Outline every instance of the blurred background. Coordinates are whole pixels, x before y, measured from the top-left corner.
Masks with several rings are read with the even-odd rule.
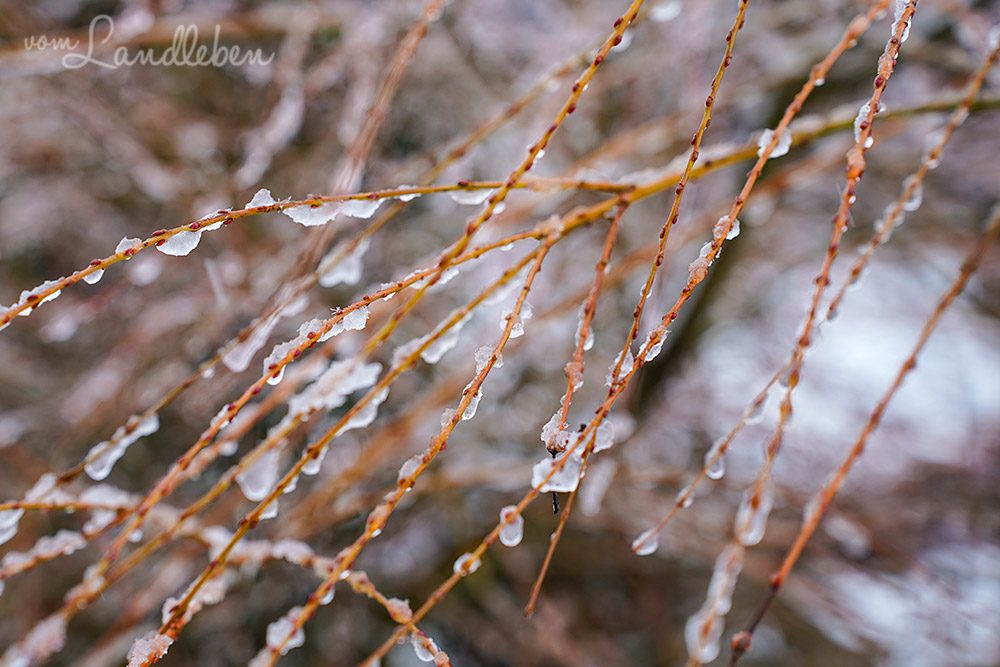
[[[606,0],[452,0],[426,29],[366,153],[354,154],[396,51],[425,6],[414,0],[289,2],[0,0],[0,304],[16,303],[21,292],[110,255],[123,237],[140,238],[248,202],[261,187],[278,199],[369,191],[419,182],[452,149],[496,117],[506,121],[435,176],[435,183],[505,179],[552,121],[585,61],[627,5]],[[617,445],[594,458],[531,619],[521,613],[557,522],[545,496],[525,511],[525,540],[513,550],[499,545],[419,624],[458,665],[672,665],[685,663],[684,622],[702,606],[716,557],[730,538],[734,514],[777,418],[777,398],[734,440],[721,481],[709,481],[662,533],[656,553],[641,559],[629,549],[635,536],[655,523],[791,350],[805,314],[840,196],[851,122],[867,96],[893,20],[891,6],[812,94],[792,129],[819,132],[769,164],[741,216],[741,227],[672,327],[659,358],[642,369],[612,413]],[[951,308],[754,639],[747,665],[1000,665],[1000,257],[994,248],[965,293]],[[279,298],[281,289],[302,273],[303,255],[351,238],[372,221],[342,217],[319,233],[267,212],[207,234],[186,258],[148,251],[112,266],[97,285],[79,284],[0,333],[0,500],[18,500],[45,473],[69,470],[132,415],[146,411]],[[841,461],[973,243],[1000,191],[1000,72],[992,71],[975,106],[924,183],[922,198],[813,342],[794,401],[795,413],[774,471],[775,506],[762,544],[748,550],[724,638],[748,619],[800,525],[804,505]],[[384,594],[420,604],[495,524],[499,508],[521,499],[545,450],[538,433],[560,402],[578,318],[607,226],[599,221],[571,233],[548,256],[529,298],[534,314],[488,379],[475,418],[462,424],[357,564]],[[654,1],[600,70],[530,176],[634,184],[650,183],[688,149],[737,7],[734,0]],[[363,531],[366,514],[394,484],[400,464],[425,447],[475,371],[474,350],[497,340],[503,303],[480,308],[440,363],[420,363],[396,382],[375,423],[337,438],[318,473],[281,500],[281,515],[252,531],[254,540],[298,539],[331,558]],[[996,2],[921,2],[888,89],[833,281],[835,290],[976,71],[1000,14]],[[257,378],[263,356],[305,322],[432,263],[478,210],[443,193],[415,198],[373,235],[354,284],[314,287],[274,327],[245,372],[221,365],[159,411],[159,430],[133,445],[104,482],[132,495],[148,491],[224,407]],[[865,3],[842,0],[752,0],[701,151],[703,161],[754,146]],[[133,639],[158,626],[162,601],[184,589],[209,561],[205,544],[187,535],[158,551],[70,621],[64,647],[44,664],[121,665]],[[233,568],[226,598],[198,613],[163,660],[166,665],[245,665],[264,644],[268,624],[304,601],[320,580],[306,568],[268,561]],[[623,218],[570,423],[587,421],[606,394],[604,373],[622,346],[673,194],[671,185],[630,207]],[[753,161],[741,159],[691,182],[639,331],[646,333],[672,305],[702,244],[739,190]],[[282,665],[357,664],[397,627],[380,606],[340,585]],[[114,533],[8,580],[0,598],[0,652],[27,636],[99,558]],[[67,66],[54,40],[66,36],[85,54],[99,16],[94,58],[110,63],[115,50],[164,52],[180,27],[197,26],[198,41],[258,50],[269,61],[215,66]],[[388,367],[394,348],[427,333],[535,245],[530,239],[487,255],[455,280],[432,290],[373,357]],[[567,186],[515,191],[474,241],[498,239],[612,195]],[[236,442],[164,503],[179,509],[196,500],[284,417],[288,395],[309,378],[291,371],[252,404],[284,390]],[[88,513],[28,511],[0,555],[27,551],[43,535],[80,528]],[[373,304],[368,329],[338,335],[323,354],[342,359],[356,352],[401,301]],[[234,488],[200,514],[200,526],[232,529],[252,504]],[[342,414],[343,408],[308,421],[284,446],[282,469]],[[384,665],[423,665],[408,644],[390,651]],[[82,475],[65,485],[76,496],[95,483]],[[505,110],[535,88],[518,114]]]

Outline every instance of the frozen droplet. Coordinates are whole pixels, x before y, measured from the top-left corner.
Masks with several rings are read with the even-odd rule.
[[[409,193],[397,195],[396,199],[400,201],[405,203],[410,201],[421,196],[421,193]],[[416,189],[420,186],[410,185],[401,185],[396,189]]]
[[[269,206],[276,203],[268,189],[259,189],[254,195],[250,201],[245,205],[244,209],[259,208],[257,207]]]
[[[719,642],[723,629],[723,625],[717,617],[711,606],[706,605],[688,619],[685,628],[685,637],[688,654],[694,660],[701,664],[710,663],[719,655],[720,649]]]
[[[515,505],[510,505],[501,509],[500,514],[501,527],[499,533],[499,539],[502,544],[509,547],[515,547],[522,541],[523,537],[524,520]]]
[[[432,639],[428,637],[423,637],[413,634],[411,637],[411,644],[418,659],[423,662],[435,662],[435,652],[437,652],[437,648]],[[430,644],[430,650],[425,644]]]
[[[331,586],[323,595],[319,600],[319,604],[323,606],[330,604],[333,600],[336,592],[335,587]]]
[[[324,287],[333,287],[340,284],[355,285],[360,281],[364,268],[363,262],[364,256],[369,246],[369,237],[364,237],[350,250],[351,241],[346,241],[335,246],[322,260],[318,269],[320,285]]]
[[[120,254],[128,250],[138,250],[142,242],[139,238],[133,238],[123,237],[116,247],[115,254]],[[130,254],[127,258],[131,256]]]
[[[650,346],[650,343],[656,332],[656,328],[647,335],[640,349],[646,349],[647,350],[643,357],[644,363],[648,363],[655,359],[660,353],[666,339],[670,332],[667,330],[663,331],[659,340]]]
[[[310,476],[315,475],[320,471],[323,461],[328,450],[328,446],[324,446],[319,449],[316,455],[309,458],[303,466],[302,473]]]
[[[412,622],[413,613],[408,601],[397,598],[391,598],[386,600],[385,606],[392,619],[397,623],[402,624],[406,624]]]
[[[786,155],[789,151],[792,141],[792,136],[787,127],[782,133],[770,155],[770,158],[777,158]],[[762,156],[766,148],[774,138],[774,130],[770,129],[765,129],[761,134],[757,141],[758,148],[757,157]]]
[[[814,81],[814,86],[818,87],[822,87],[825,83],[825,78],[819,77],[821,78],[816,78]]]
[[[278,477],[280,451],[275,447],[265,452],[237,475],[236,480],[245,497],[250,501],[257,502],[264,499],[273,489]]]
[[[575,339],[575,343],[578,347],[580,342],[585,316],[585,312],[582,307],[579,312]],[[586,337],[583,343],[583,350],[586,351],[590,350],[593,346],[594,342],[594,336],[593,327],[591,326],[587,328]]]
[[[384,387],[371,397],[371,399],[352,417],[348,420],[339,432],[339,435],[351,430],[367,427],[372,423],[377,416],[379,407],[387,398],[389,391],[389,387]]]
[[[533,466],[532,473],[532,486],[536,488],[541,492],[570,492],[576,489],[579,483],[581,462],[577,456],[565,455],[560,459],[544,458]],[[544,481],[559,461],[565,460],[569,456],[561,470],[553,474],[547,482]]]
[[[706,471],[706,475],[713,480],[720,480],[725,474],[725,455],[722,449],[727,443],[727,438],[721,438],[713,444],[706,454],[704,463]]]
[[[768,400],[768,394],[765,393],[764,395],[755,401],[748,414],[745,423],[748,425],[752,425],[762,422]]]
[[[692,485],[688,484],[678,491],[675,497],[675,503],[683,509],[691,507],[694,501],[694,490]]]
[[[634,553],[640,556],[645,556],[653,554],[659,548],[659,536],[656,528],[651,528],[640,534],[632,543],[631,547]]]
[[[161,244],[157,242],[156,247],[161,253],[172,256],[185,256],[198,246],[201,238],[202,230],[194,231],[182,231],[171,237]]]
[[[371,218],[384,201],[381,199],[350,199],[341,202],[339,213],[355,218],[366,219]]]
[[[683,7],[680,0],[664,0],[653,5],[649,11],[649,18],[655,22],[660,23],[670,22],[681,14]]]
[[[450,191],[449,194],[452,200],[459,204],[466,205],[479,205],[486,201],[492,194],[494,190],[486,189],[471,190],[463,189]]]
[[[88,284],[92,285],[98,283],[104,275],[105,271],[104,269],[98,269],[83,277],[83,281]]]
[[[312,205],[305,205],[293,207],[283,210],[284,214],[297,223],[307,227],[323,225],[335,219],[340,210],[340,202],[327,202],[322,204]]]
[[[904,191],[908,190],[912,190],[903,205],[904,211],[915,211],[922,205],[923,189],[922,184],[917,181],[915,176],[909,176],[904,183]]]
[[[471,553],[464,553],[456,560],[453,566],[453,571],[462,576],[466,576],[478,570],[481,564],[481,560],[475,555]]]
[[[597,429],[593,449],[594,452],[600,452],[611,448],[614,444],[614,426],[608,421],[603,421]]]
[[[505,310],[500,318],[499,325],[501,331],[506,331],[508,325],[508,321],[513,317],[513,324],[510,331],[509,338],[514,339],[523,336],[524,332],[524,320],[525,320],[523,308],[520,316],[514,316],[513,310]]]
[[[758,544],[764,536],[769,515],[773,505],[773,492],[770,482],[765,480],[759,487],[750,488],[745,492],[737,513],[734,526],[734,533],[739,542],[745,546],[752,546]]]
[[[472,398],[463,412],[461,417],[462,421],[467,421],[472,419],[476,414],[482,395],[482,389],[480,388]]]
[[[18,530],[19,522],[24,513],[24,509],[13,509],[11,510],[0,510],[0,544],[4,544],[15,536]]]
[[[456,322],[435,340],[428,345],[421,353],[422,359],[429,364],[436,364],[444,355],[458,344],[463,326],[469,320],[471,313],[465,316]]]
[[[730,220],[729,216],[721,216],[718,220],[713,229],[713,237],[716,243],[720,244],[724,240],[730,240],[736,238],[739,234],[740,228],[738,219],[730,224]]]

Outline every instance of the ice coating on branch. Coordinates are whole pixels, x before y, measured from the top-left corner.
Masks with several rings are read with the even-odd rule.
[[[138,667],[149,664],[163,657],[168,651],[173,642],[172,638],[167,635],[160,634],[155,631],[151,631],[134,641],[127,655],[128,667]]]
[[[319,284],[324,287],[332,287],[340,284],[355,285],[360,281],[364,270],[363,259],[370,242],[368,237],[363,237],[351,251],[347,250],[351,243],[350,241],[343,242],[334,247],[321,261],[319,269]]]
[[[423,459],[421,454],[416,454],[405,461],[399,470],[397,477],[397,484],[411,477],[417,470]]]
[[[31,307],[21,311],[18,315],[25,316],[30,314],[34,309],[42,304],[52,301],[60,296],[62,290],[57,290],[45,297],[32,299],[36,295],[40,294],[44,291],[58,284],[63,278],[48,280],[30,290],[23,290],[20,295],[19,300],[10,306],[12,308],[22,306],[33,301]]]
[[[454,190],[449,192],[450,198],[457,203],[463,205],[479,205],[486,201],[492,194],[493,190],[488,189],[464,190]]]
[[[752,546],[758,544],[764,535],[769,514],[773,506],[773,490],[769,481],[764,481],[758,490],[752,487],[745,492],[737,513],[734,526],[734,534],[741,544],[745,546]]]
[[[485,345],[480,347],[475,351],[474,356],[476,364],[476,373],[478,374],[486,366],[494,351],[494,347],[490,345]],[[493,368],[501,368],[503,365],[503,359],[502,354],[498,354],[493,366]]]
[[[159,419],[157,413],[144,417],[133,414],[126,423],[115,431],[110,440],[104,441],[94,446],[87,455],[84,468],[88,476],[97,481],[105,479],[110,473],[115,464],[124,454],[127,449],[140,438],[155,433],[159,428]]]
[[[61,612],[57,612],[37,624],[21,642],[13,645],[5,652],[0,660],[0,664],[13,667],[22,667],[44,663],[48,657],[62,650],[66,637],[66,618]]]
[[[606,386],[610,387],[631,372],[634,366],[634,358],[630,348],[628,348],[615,359],[609,367],[605,382]],[[617,374],[615,372],[616,368],[621,361],[620,367]]]
[[[631,547],[634,553],[640,556],[645,556],[650,555],[658,549],[659,545],[659,538],[657,528],[651,528],[642,533],[633,540]]]
[[[265,343],[274,327],[281,317],[294,315],[302,311],[307,303],[306,299],[296,299],[280,310],[270,315],[262,322],[253,328],[245,340],[239,342],[225,350],[222,355],[222,362],[231,372],[241,372],[245,370],[256,353]],[[281,300],[286,295],[282,293],[277,299]]]
[[[279,472],[279,463],[280,451],[275,447],[265,452],[237,475],[236,481],[244,495],[247,499],[253,502],[261,501],[272,491],[278,478]]]
[[[597,429],[593,449],[594,453],[610,449],[614,444],[615,435],[613,426],[609,421],[604,420]]]
[[[90,519],[86,522],[82,528],[85,534],[93,534],[108,526],[114,521],[118,514],[117,508],[125,508],[132,504],[133,500],[129,494],[122,490],[109,485],[101,484],[86,489],[79,497],[80,502],[97,506],[105,506],[105,509],[96,509],[92,511]]]
[[[0,562],[0,567],[5,568],[16,567],[18,563],[25,563],[36,560],[49,560],[61,555],[69,555],[85,547],[87,542],[80,532],[61,529],[55,535],[40,537],[28,552],[23,553],[17,552],[8,552]]]
[[[334,220],[340,211],[340,202],[325,202],[325,203],[314,205],[305,205],[293,207],[284,210],[283,213],[295,222],[306,227],[319,226]]]
[[[890,31],[890,36],[894,36],[898,29],[907,5],[907,0],[895,0],[894,13],[894,19]],[[900,37],[900,43],[907,41],[909,35],[911,19],[907,19],[905,26]]]
[[[439,652],[437,645],[431,638],[425,636],[421,637],[416,634],[411,634],[411,644],[418,659],[423,662],[435,662],[435,654]]]
[[[104,275],[105,271],[104,269],[98,269],[83,277],[83,281],[88,284],[92,285],[98,283]]]
[[[699,257],[689,264],[689,281],[695,283],[700,282],[707,277],[709,268],[714,260],[710,256],[714,245],[710,242],[706,242],[700,249]]]
[[[379,407],[386,399],[390,389],[386,387],[379,391],[353,416],[348,420],[337,434],[342,434],[348,431],[361,428],[365,428],[373,422],[377,416]]]
[[[344,404],[348,395],[354,392],[372,386],[377,380],[382,368],[380,363],[359,364],[354,358],[332,362],[315,381],[300,393],[289,400],[289,414],[303,416],[320,409],[331,410]]]
[[[650,342],[653,338],[656,331],[655,329],[649,332],[639,350],[647,350],[643,357],[643,362],[648,363],[654,360],[660,353],[664,343],[670,331],[666,329],[662,334],[660,340],[650,346]]]
[[[524,301],[519,314],[515,319],[509,335],[511,339],[518,338],[524,334],[524,322],[533,318],[533,310],[529,303]],[[509,309],[505,309],[502,313],[499,323],[500,330],[505,331],[507,327],[508,321],[513,316],[513,306]]]
[[[921,183],[917,182],[916,176],[909,176],[904,182],[904,190],[912,190],[903,205],[903,210],[911,212],[919,209],[922,203],[923,191],[923,187]]]
[[[464,553],[456,560],[453,566],[453,571],[462,576],[466,576],[478,570],[481,564],[481,561],[478,557],[471,553]]]
[[[15,536],[18,530],[19,522],[24,513],[23,509],[0,510],[0,545],[4,544]]]
[[[279,650],[281,655],[285,655],[289,650],[301,646],[305,640],[304,630],[294,627],[302,611],[302,607],[296,606],[291,609],[281,618],[269,624],[266,633],[267,648],[274,650]]]
[[[438,338],[427,346],[421,353],[422,359],[429,364],[435,364],[449,351],[455,347],[459,341],[462,329],[471,317],[471,313],[468,313],[458,321]]]
[[[578,320],[575,337],[575,345],[579,346],[585,318],[585,310],[581,308],[578,315]],[[583,343],[583,350],[586,351],[590,350],[593,346],[594,342],[594,335],[593,328],[591,325],[587,330],[586,338]]]
[[[709,663],[719,655],[720,649],[719,641],[724,627],[724,618],[731,607],[732,594],[743,565],[743,547],[735,544],[729,544],[720,554],[716,561],[705,602],[701,609],[688,619],[685,629],[686,646],[690,657],[700,663]]]
[[[500,514],[500,521],[502,525],[499,532],[499,539],[502,544],[509,547],[515,547],[522,541],[523,537],[524,520],[518,510],[516,505],[509,505],[501,509]]]
[[[267,383],[273,385],[279,384],[284,374],[285,366],[281,367],[277,375],[271,375],[277,368],[279,362],[296,349],[301,349],[310,339],[318,339],[324,324],[323,320],[316,318],[301,324],[296,337],[288,341],[276,344],[268,356],[264,359],[262,375],[267,376]]]
[[[371,218],[384,201],[383,199],[372,199],[351,199],[342,201],[340,207],[340,213],[351,217],[363,219]]]
[[[854,137],[856,143],[860,142],[867,118],[871,110],[871,106],[870,101],[866,101],[859,109],[854,122]],[[874,141],[873,137],[869,134],[864,144],[864,148],[869,148],[873,145]],[[873,116],[884,111],[884,106],[880,103],[878,108]]]
[[[276,203],[269,189],[259,189],[254,195],[250,201],[245,205],[244,210],[266,206],[269,206]]]
[[[545,458],[534,465],[532,471],[532,486],[542,492],[570,492],[576,489],[579,483],[581,467],[581,459],[574,454],[568,455],[568,459],[562,469],[555,473],[546,483],[545,479],[555,467],[558,462],[567,458],[567,454],[559,459]]]
[[[782,133],[778,141],[770,155],[770,158],[777,158],[786,155],[789,151],[792,141],[792,136],[787,127]],[[766,129],[761,133],[757,143],[758,149],[757,153],[758,157],[762,156],[766,148],[774,138],[774,130],[770,129]]]

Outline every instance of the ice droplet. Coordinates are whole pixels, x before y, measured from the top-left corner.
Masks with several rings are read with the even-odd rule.
[[[634,553],[640,556],[645,556],[653,554],[659,548],[659,539],[658,532],[655,528],[651,528],[640,534],[632,543],[631,547]]]
[[[469,319],[472,313],[469,313],[454,324],[438,338],[427,346],[421,353],[422,359],[427,363],[432,365],[438,362],[444,355],[458,344],[463,326]]]
[[[575,343],[578,347],[580,341],[585,317],[585,312],[583,308],[581,308],[578,315],[578,320],[575,338]],[[593,328],[591,325],[587,330],[586,338],[583,343],[583,350],[586,351],[590,350],[593,346],[594,342],[594,335]]]
[[[727,444],[727,438],[719,438],[706,453],[704,462],[706,470],[706,475],[713,480],[720,480],[725,474],[725,453],[721,450]]]
[[[787,127],[782,133],[777,143],[771,153],[769,158],[777,158],[786,155],[789,151],[792,141],[792,137]],[[762,156],[766,148],[774,138],[774,130],[770,129],[765,129],[761,134],[757,141],[758,148],[757,157]]]
[[[415,473],[422,461],[422,455],[417,454],[406,460],[400,468],[397,477],[397,484],[410,477]]]
[[[630,347],[619,354],[609,367],[605,382],[606,386],[610,387],[614,384],[619,381],[632,371],[634,364],[634,359]],[[615,369],[619,364],[619,360],[621,364],[616,376]]]
[[[478,375],[486,365],[492,356],[494,351],[494,347],[490,345],[485,345],[480,347],[475,351],[474,356],[476,364],[476,372]],[[499,368],[503,366],[503,357],[499,353],[496,360],[493,365],[493,368]]]
[[[365,219],[371,218],[384,201],[381,199],[349,199],[341,202],[340,213],[354,218]]]
[[[509,547],[515,547],[522,541],[523,537],[524,520],[518,511],[516,505],[510,505],[501,509],[500,514],[500,520],[502,524],[499,533],[499,539],[502,544]]]
[[[759,492],[752,487],[745,492],[735,520],[734,532],[739,542],[745,546],[752,546],[758,544],[762,539],[766,530],[767,521],[773,505],[773,492],[769,481],[765,481],[760,487]]]
[[[472,419],[476,414],[482,395],[482,389],[480,388],[473,397],[463,412],[461,418],[462,421],[467,421]]]
[[[333,287],[340,284],[354,285],[358,283],[362,276],[364,267],[363,262],[364,256],[369,246],[369,238],[365,237],[359,241],[352,250],[346,251],[352,241],[342,242],[333,248],[323,259],[318,270],[320,285],[324,287]]]
[[[316,205],[305,205],[293,207],[283,210],[284,214],[298,224],[308,227],[323,225],[335,219],[340,210],[340,206],[339,202],[328,202]]]
[[[88,284],[92,285],[98,283],[104,275],[105,271],[104,269],[97,269],[97,270],[83,277],[83,281]]]
[[[127,422],[116,430],[110,440],[101,442],[93,447],[88,453],[84,468],[88,476],[97,481],[105,479],[110,473],[115,464],[124,454],[128,447],[142,437],[155,433],[159,428],[159,416],[155,413],[143,418],[137,415],[131,416]]]
[[[116,247],[115,254],[120,254],[127,250],[132,249],[138,250],[139,246],[141,246],[142,240],[136,238],[123,237]]]
[[[196,231],[182,231],[169,238],[161,246],[159,243],[155,246],[161,253],[172,256],[186,256],[198,246],[201,238],[202,230],[200,229]]]
[[[434,662],[435,658],[434,653],[438,650],[436,644],[428,637],[421,638],[414,633],[411,637],[411,644],[418,659],[423,662]],[[425,646],[424,642],[426,642],[432,647],[433,651]]]
[[[908,190],[912,188],[912,191],[907,199],[903,204],[903,210],[911,212],[917,210],[922,205],[923,189],[922,184],[917,182],[915,176],[909,176],[904,183],[904,190]]]
[[[454,190],[449,192],[450,198],[457,203],[463,205],[479,205],[486,201],[494,191],[489,189],[468,190],[465,189],[461,190]]]
[[[249,209],[272,205],[272,204],[276,203],[268,189],[259,189],[254,195],[250,201],[245,205],[244,209]]]
[[[276,483],[279,471],[278,467],[280,452],[277,448],[271,448],[259,457],[237,475],[236,480],[245,497],[250,501],[257,502],[264,499],[271,491]]]
[[[680,0],[667,0],[654,4],[649,11],[649,18],[653,21],[659,23],[665,23],[674,19],[679,16],[683,8]]]
[[[597,429],[593,449],[594,453],[610,449],[614,444],[614,429],[612,424],[608,421],[603,421]]]
[[[468,552],[461,555],[455,562],[453,566],[453,571],[462,576],[466,576],[473,573],[478,570],[481,564],[481,560],[473,554]]]
[[[870,101],[866,101],[860,108],[854,122],[854,133],[855,143],[860,142],[863,130],[863,125],[866,121],[871,109]],[[865,142],[865,148],[869,148],[873,143],[873,139],[870,135]],[[884,110],[881,103],[873,115],[873,117]]]

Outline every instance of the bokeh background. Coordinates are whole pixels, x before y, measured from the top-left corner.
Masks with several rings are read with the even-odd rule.
[[[396,49],[424,6],[415,0],[286,2],[0,1],[0,303],[112,253],[121,237],[139,237],[245,203],[262,187],[279,199],[331,193]],[[531,620],[521,612],[557,521],[544,497],[527,510],[524,542],[513,550],[499,546],[419,625],[460,665],[683,665],[685,620],[703,603],[715,558],[730,536],[734,512],[778,415],[773,395],[761,423],[745,428],[733,445],[724,479],[708,483],[662,535],[657,553],[641,559],[629,549],[633,537],[656,521],[792,348],[826,246],[852,138],[849,122],[771,162],[741,218],[741,228],[673,327],[660,357],[641,372],[612,414],[617,443],[592,465]],[[945,318],[756,637],[747,665],[1000,665],[1000,257],[995,250]],[[149,251],[112,267],[97,285],[78,284],[0,334],[0,500],[17,499],[44,473],[69,469],[128,418],[153,404],[275,300],[318,234],[274,213],[249,217],[209,235],[185,258]],[[1000,192],[1000,72],[995,72],[923,187],[922,204],[895,233],[810,350],[775,475],[777,501],[762,544],[749,550],[725,633],[741,625],[766,593],[768,578],[797,532],[805,503],[841,460],[974,240]],[[487,382],[475,419],[461,423],[441,455],[357,563],[383,593],[419,604],[496,522],[497,511],[528,490],[532,464],[546,454],[537,434],[559,403],[577,319],[606,230],[594,223],[556,246],[529,297],[535,314]],[[557,67],[598,44],[626,4],[604,0],[452,0],[418,46],[351,190],[366,191],[418,182],[440,157]],[[660,0],[611,55],[531,175],[633,183],[646,181],[687,149],[736,8],[734,0]],[[330,557],[362,532],[366,513],[394,483],[399,464],[426,445],[474,372],[473,350],[497,340],[500,305],[485,308],[465,326],[457,346],[435,365],[422,363],[395,384],[374,425],[339,437],[318,474],[282,500],[280,519],[262,522],[253,539],[295,538]],[[891,81],[833,282],[838,286],[853,259],[981,61],[1000,8],[993,2],[923,0]],[[134,495],[149,489],[227,403],[257,377],[261,358],[300,324],[432,262],[476,210],[441,193],[417,198],[372,238],[358,284],[312,289],[298,314],[282,318],[247,371],[200,380],[159,413],[160,430],[131,447],[105,482]],[[753,0],[717,102],[702,156],[756,142],[865,3],[845,0]],[[204,544],[181,537],[75,617],[53,665],[120,665],[133,639],[158,625],[162,600],[181,591],[209,560]],[[304,600],[319,580],[287,562],[234,569],[226,598],[198,614],[163,661],[168,665],[243,665],[263,646],[267,625]],[[585,422],[604,396],[605,369],[621,347],[673,189],[633,205],[625,216],[595,320],[596,340],[570,419]],[[275,55],[269,65],[208,67],[64,67],[61,51],[25,48],[29,36],[69,36],[86,45],[92,19],[113,16],[113,45],[162,51],[178,26],[195,25],[206,44],[218,25],[221,41]],[[742,184],[750,160],[711,172],[690,185],[644,320],[644,332],[671,306],[694,257]],[[282,659],[288,665],[355,664],[387,638],[395,626],[382,608],[344,587],[306,628],[306,643]],[[436,182],[505,178],[548,125],[582,67],[578,64],[441,174]],[[0,599],[0,647],[12,646],[53,610],[108,543],[106,538],[7,581]],[[839,62],[802,110],[799,127],[853,117],[864,100],[889,33],[892,9]],[[425,334],[531,246],[495,253],[427,297],[374,356],[388,365],[394,347]],[[608,195],[571,188],[544,192],[516,191],[477,239],[499,238]],[[285,414],[281,403],[239,441],[238,454],[215,461],[166,501],[182,508],[202,493]],[[25,551],[41,536],[81,526],[87,513],[34,512],[0,552]],[[231,529],[251,505],[235,488],[206,510],[199,521]],[[398,302],[374,305],[368,329],[333,339],[337,358],[354,353]],[[284,459],[323,432],[340,412],[311,420],[291,438]],[[385,665],[421,665],[408,644],[389,652]],[[367,221],[339,218],[334,241],[352,237]],[[76,494],[94,482],[82,477],[68,486]]]

